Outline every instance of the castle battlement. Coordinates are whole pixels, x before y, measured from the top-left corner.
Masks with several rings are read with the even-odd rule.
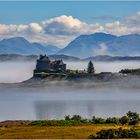
[[[50,72],[54,71],[57,72],[55,71],[64,72],[66,71],[66,64],[64,64],[63,60],[57,60],[51,61],[47,55],[40,55],[39,59],[37,59],[36,69],[33,71],[37,73],[38,72]]]

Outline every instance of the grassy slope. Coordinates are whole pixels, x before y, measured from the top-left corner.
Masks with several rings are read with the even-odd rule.
[[[46,126],[42,127],[38,126],[23,126],[5,127],[1,127],[0,130],[0,138],[6,139],[10,138],[14,138],[14,139],[18,138],[27,139],[31,138],[38,139],[44,138],[51,139],[61,139],[65,138],[72,139],[86,139],[90,134],[94,134],[102,129],[117,128],[121,127],[126,129],[132,127],[130,126],[118,126],[96,125],[90,125],[88,126]]]

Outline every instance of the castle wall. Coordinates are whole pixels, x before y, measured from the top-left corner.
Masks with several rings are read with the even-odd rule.
[[[66,64],[61,65],[57,64],[53,64],[52,63],[51,68],[55,70],[60,70],[65,71],[66,69]]]
[[[62,71],[62,72],[66,71],[66,64],[64,64],[62,60],[49,61],[51,60],[46,56],[39,56],[41,57],[37,60],[36,69],[33,71],[37,73],[38,72],[43,72],[58,71]]]
[[[49,62],[47,63],[48,62],[38,60],[37,62],[36,69],[40,71],[49,71],[51,67]]]

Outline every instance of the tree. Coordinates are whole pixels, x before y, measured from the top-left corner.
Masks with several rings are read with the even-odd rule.
[[[91,123],[95,123],[96,118],[97,117],[93,116],[91,121],[93,122]]]
[[[79,115],[73,115],[73,118],[72,116],[71,120],[80,121],[82,120],[82,117]]]
[[[139,114],[135,112],[128,111],[127,116],[130,120],[130,123],[136,125],[134,124],[138,123],[139,119]]]
[[[122,116],[119,121],[121,124],[125,124],[129,123],[130,119],[126,116]]]
[[[94,73],[95,71],[92,61],[89,61],[87,71],[89,73]]]
[[[65,120],[71,120],[70,115],[66,115],[65,117],[64,115]]]
[[[130,138],[134,138],[132,139],[137,138],[139,138],[139,135],[137,131],[133,129],[125,129],[119,128],[117,129],[109,129],[105,130],[103,129],[96,133],[96,135],[91,135],[87,138],[94,139],[121,139],[126,138],[124,139]]]
[[[113,123],[118,124],[119,123],[119,119],[115,117],[110,117],[106,119],[106,123]]]
[[[96,118],[95,120],[95,124],[101,124],[105,123],[105,119],[101,118]]]
[[[77,73],[75,74],[78,74],[78,70],[74,71]]]

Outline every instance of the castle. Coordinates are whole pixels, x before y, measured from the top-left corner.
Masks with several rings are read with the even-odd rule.
[[[48,72],[46,73],[51,72],[65,72],[66,70],[66,64],[64,64],[62,60],[59,60],[51,61],[48,56],[44,55],[40,55],[39,59],[37,60],[36,69],[35,68],[34,73],[44,72]]]

